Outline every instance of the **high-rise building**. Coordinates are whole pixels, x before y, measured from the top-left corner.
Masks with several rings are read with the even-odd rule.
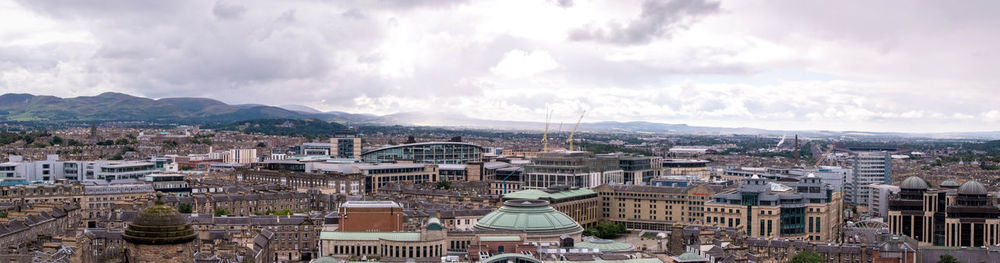
[[[866,205],[871,191],[870,185],[877,184],[891,184],[892,163],[890,153],[886,151],[862,151],[853,153],[853,161],[854,169],[852,182],[847,190],[847,201],[855,205]]]

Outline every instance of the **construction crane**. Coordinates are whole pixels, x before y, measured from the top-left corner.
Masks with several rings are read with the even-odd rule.
[[[584,110],[581,114],[580,119],[579,117],[578,121],[566,141],[568,142],[570,151],[573,151],[573,137],[579,126],[586,111]]]
[[[818,167],[826,158],[836,147],[837,141],[834,141],[830,148],[821,155],[820,156],[814,165],[814,166]]]
[[[548,140],[547,135],[551,118],[552,114],[552,110],[549,110],[546,116],[545,130],[544,131],[542,140],[543,144],[543,147],[542,152],[548,152],[547,148]]]

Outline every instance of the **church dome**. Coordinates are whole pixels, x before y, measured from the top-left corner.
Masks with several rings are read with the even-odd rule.
[[[196,234],[192,227],[188,224],[184,216],[172,207],[164,205],[159,199],[155,205],[144,210],[137,217],[125,230],[121,237],[126,241],[135,244],[158,245],[179,244],[189,242],[196,238]]]
[[[987,195],[987,190],[984,185],[973,180],[970,180],[963,184],[958,190],[958,194],[963,195]]]
[[[530,235],[552,235],[575,234],[580,233],[584,230],[578,223],[568,216],[554,209],[550,206],[548,201],[540,200],[511,200],[504,202],[504,206],[484,216],[476,222],[473,228],[480,231],[523,231]]]
[[[900,185],[900,189],[921,190],[927,190],[929,187],[926,181],[918,177],[914,176],[910,176],[902,181]]]

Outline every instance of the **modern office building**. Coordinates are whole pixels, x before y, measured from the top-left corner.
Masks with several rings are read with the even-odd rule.
[[[849,203],[857,205],[867,205],[871,184],[891,184],[892,162],[890,153],[886,151],[861,151],[853,153],[852,159],[853,163],[853,179],[847,190],[847,199]]]
[[[616,156],[596,155],[590,152],[576,151],[552,151],[539,154],[536,158],[532,159],[530,164],[526,165],[523,178],[524,184],[523,189],[543,189],[555,185],[565,185],[573,187],[589,188],[604,184],[621,184],[625,182],[624,173]]]
[[[618,158],[620,167],[623,171],[624,175],[623,179],[625,184],[642,185],[646,185],[650,183],[650,181],[661,176],[663,160],[662,157],[650,156],[645,156],[630,154],[613,154],[606,157]]]
[[[361,159],[362,150],[362,145],[361,138],[354,135],[338,135],[330,139],[330,156],[337,158],[344,158]]]
[[[869,215],[878,218],[886,218],[888,215],[890,198],[900,192],[900,187],[891,185],[881,184],[870,185],[870,189],[867,206]]]
[[[919,177],[911,176],[899,184],[900,192],[889,201],[890,205],[887,220],[891,234],[905,235],[917,240],[921,246],[968,247],[981,247],[1000,243],[1000,209],[994,196],[990,196],[985,186],[975,181],[967,181],[956,189],[951,187],[939,189],[931,188],[929,184]]]
[[[737,189],[715,194],[712,201],[705,204],[705,223],[718,226],[741,228],[751,237],[781,238],[818,241],[832,241],[839,235],[838,227],[841,222],[842,198],[840,194],[822,183],[819,178],[809,176],[801,178],[799,182],[777,183],[755,176],[744,180]]]
[[[709,180],[711,173],[708,167],[709,161],[705,160],[683,159],[663,159],[661,164],[663,172],[662,173],[663,176],[695,176],[702,180]]]
[[[483,147],[471,143],[455,142],[424,142],[422,143],[417,143],[389,146],[365,152],[361,154],[361,160],[367,163],[406,162],[436,164],[462,164],[470,162],[482,162]]]
[[[710,201],[716,190],[701,184],[684,187],[670,187],[623,185],[602,185],[595,188],[601,203],[600,208],[602,219],[622,224],[629,229],[663,231],[670,230],[673,224],[700,224],[704,216],[704,203]]]
[[[299,154],[308,156],[313,155],[331,155],[331,143],[303,143],[300,147],[300,152]]]
[[[58,155],[48,155],[46,160],[32,161],[25,161],[19,156],[10,156],[8,162],[0,164],[0,185],[15,185],[33,182],[43,182],[52,183],[58,180],[78,181],[82,182],[93,181],[108,181],[130,179],[140,179],[147,175],[160,171],[154,163],[143,161],[108,161],[104,160],[92,161],[62,161],[58,159]]]

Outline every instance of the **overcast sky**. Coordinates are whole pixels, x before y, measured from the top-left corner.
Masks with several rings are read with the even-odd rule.
[[[1000,44],[1000,1],[705,1],[701,0],[647,1],[524,0],[520,1],[376,0],[312,1],[109,0],[0,0],[0,93],[32,93],[65,97],[88,96],[110,91],[150,97],[209,97],[229,103],[299,104],[325,111],[382,114],[412,111],[458,113],[481,119],[544,121],[546,109],[554,110],[556,122],[574,122],[582,110],[588,111],[585,121],[650,121],[696,125],[780,129],[814,129],[923,132],[1000,130],[1000,57],[996,51]]]

